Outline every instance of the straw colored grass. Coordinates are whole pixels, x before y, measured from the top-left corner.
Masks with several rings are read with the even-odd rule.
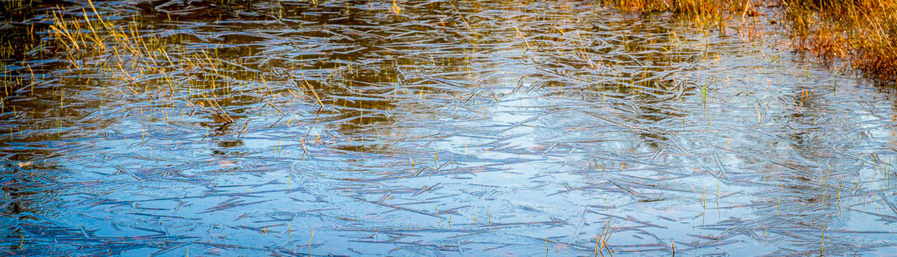
[[[779,6],[775,10],[784,17],[794,50],[811,54],[825,63],[842,62],[847,66],[861,70],[874,77],[885,80],[897,80],[897,16],[897,0],[858,0],[836,1],[810,0],[607,0],[603,2],[623,10],[643,13],[652,12],[670,12],[694,17],[694,21],[720,27],[723,32],[729,20],[757,14],[756,6]]]
[[[840,1],[800,0],[790,0],[784,2],[785,7],[784,12],[792,31],[792,37],[795,49],[811,53],[826,61],[843,61],[848,65],[863,71],[880,79],[889,80],[897,79],[897,22],[897,0],[862,0]]]

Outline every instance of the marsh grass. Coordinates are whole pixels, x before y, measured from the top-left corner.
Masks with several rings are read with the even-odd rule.
[[[669,11],[676,13],[695,15],[716,16],[726,16],[741,12],[746,13],[753,5],[752,1],[748,0],[605,0],[604,4],[611,4],[624,10],[640,12]]]
[[[894,54],[897,49],[897,1],[886,0],[819,1],[815,0],[784,0],[784,13],[792,31],[791,36],[795,50],[811,53],[826,62],[841,61],[854,68],[864,71],[877,78],[887,80],[897,79],[897,58]]]
[[[756,2],[749,0],[603,0],[603,3],[614,6],[622,10],[641,13],[660,12],[670,12],[688,17],[691,21],[703,26],[718,28],[720,31],[725,32],[731,20],[736,17],[744,18],[748,16],[754,16],[759,13],[755,10]]]
[[[282,116],[286,116],[285,112],[276,106],[274,97],[281,90],[273,90],[260,71],[246,67],[240,60],[230,61],[220,58],[218,49],[202,50],[188,50],[176,47],[184,39],[177,36],[161,36],[157,34],[144,34],[150,28],[139,18],[106,17],[107,13],[92,1],[88,1],[86,5],[79,7],[53,7],[47,14],[51,21],[46,32],[50,39],[50,46],[66,64],[69,71],[80,75],[90,72],[97,72],[113,81],[116,89],[110,93],[132,97],[151,97],[168,105],[183,105],[191,110],[190,115],[197,112],[210,114],[217,121],[227,124],[235,121],[227,109],[227,102],[234,94],[234,90],[247,90],[255,92],[261,97],[258,102],[266,104]],[[314,93],[318,103],[324,105]],[[291,89],[290,94],[296,96]]]
[[[623,10],[641,13],[660,12],[668,12],[689,17],[691,21],[703,26],[717,27],[725,35],[726,28],[732,20],[740,19],[744,21],[746,17],[765,14],[756,7],[775,6],[774,12],[783,16],[793,50],[811,54],[824,63],[841,62],[850,67],[863,71],[876,78],[884,80],[897,80],[897,44],[897,0],[855,0],[845,1],[789,0],[773,1],[761,0],[604,0],[603,2]]]

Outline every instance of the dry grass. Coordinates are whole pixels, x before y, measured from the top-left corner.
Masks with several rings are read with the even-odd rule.
[[[750,1],[746,0],[605,0],[605,4],[612,4],[617,7],[625,10],[641,12],[664,11],[670,11],[676,13],[682,13],[696,15],[706,15],[723,16],[741,11],[749,7]]]
[[[897,50],[896,45],[897,33],[897,0],[862,0],[840,1],[798,0],[784,1],[784,12],[792,30],[792,38],[796,50],[805,51],[815,55],[826,61],[843,61],[848,65],[861,70],[880,79],[891,80],[897,79]]]
[[[643,13],[652,12],[670,12],[678,14],[683,14],[693,18],[693,21],[704,25],[714,26],[724,30],[730,20],[735,17],[744,17],[748,15],[754,15],[757,13],[753,9],[755,1],[747,0],[603,0],[604,3],[611,5],[623,10]]]
[[[703,24],[717,26],[724,32],[729,20],[757,14],[756,6],[781,6],[777,9],[783,15],[789,29],[794,50],[812,54],[824,62],[840,61],[851,67],[861,70],[874,77],[886,80],[897,80],[897,40],[897,0],[859,0],[837,1],[809,0],[670,0],[605,0],[604,4],[609,4],[623,10],[638,12],[669,12],[686,15]]]

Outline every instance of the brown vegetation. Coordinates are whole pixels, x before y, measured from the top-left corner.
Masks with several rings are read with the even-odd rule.
[[[735,18],[758,14],[756,6],[778,6],[777,10],[783,15],[790,33],[794,50],[810,53],[826,62],[839,61],[881,79],[892,80],[897,78],[897,39],[897,0],[854,0],[846,1],[792,0],[770,1],[762,0],[605,0],[604,2],[624,10],[638,12],[649,12],[666,11],[691,16],[705,25],[717,26],[724,30],[728,20]]]

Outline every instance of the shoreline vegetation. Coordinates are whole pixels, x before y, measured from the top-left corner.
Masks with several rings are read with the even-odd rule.
[[[690,16],[701,25],[716,27],[723,30],[731,20],[764,14],[760,7],[771,7],[775,9],[770,14],[780,16],[790,37],[793,50],[813,55],[824,63],[841,62],[846,66],[862,71],[874,78],[890,82],[897,80],[897,0],[859,0],[837,1],[811,0],[603,0],[604,4],[613,6],[621,10],[639,13],[664,12]]]
[[[897,7],[897,0],[859,0],[837,1],[809,0],[600,0],[600,3],[624,11],[639,13],[669,12],[678,15],[688,16],[695,25],[717,29],[724,35],[728,34],[729,25],[738,21],[750,27],[749,20],[756,22],[755,16],[771,16],[767,20],[773,23],[781,23],[790,39],[790,48],[797,52],[810,54],[824,64],[839,62],[846,66],[863,72],[870,77],[892,83],[897,81]],[[89,7],[81,14],[63,15],[64,9],[48,12],[47,17],[53,17],[50,26],[32,24],[20,35],[9,35],[0,46],[0,53],[4,57],[15,59],[29,59],[28,52],[41,52],[46,46],[34,35],[39,30],[49,31],[61,48],[66,50],[66,58],[77,68],[75,57],[86,54],[76,52],[85,49],[100,48],[101,52],[109,52],[105,45],[110,38],[123,46],[113,52],[129,50],[138,56],[142,38],[124,31],[134,31],[129,28],[123,30],[122,25],[106,21],[95,8],[92,1],[87,1]],[[7,3],[8,10],[19,10],[7,14],[7,19],[24,19],[23,0]],[[161,0],[133,0],[127,4],[146,11],[153,11],[152,6],[160,7]],[[760,34],[747,28],[749,38],[757,38]],[[16,45],[12,44],[13,38],[21,39]],[[33,77],[33,71],[28,70],[29,75]]]

